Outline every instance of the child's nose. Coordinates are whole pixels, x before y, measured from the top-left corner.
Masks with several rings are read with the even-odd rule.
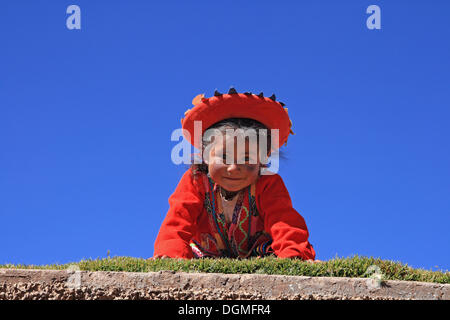
[[[228,165],[227,170],[229,172],[231,172],[236,171],[240,169],[240,166],[237,164],[233,163],[233,164]]]

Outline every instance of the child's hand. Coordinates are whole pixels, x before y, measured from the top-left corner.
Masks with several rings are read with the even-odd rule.
[[[320,263],[323,261],[319,260],[315,259],[317,260],[315,260],[309,259],[305,261],[311,264]]]
[[[168,256],[164,255],[160,256],[159,255],[155,255],[155,256],[149,258],[146,260],[150,260],[165,259],[175,259],[179,261],[185,260],[182,258],[172,258]]]
[[[159,256],[160,255],[156,255],[147,259],[148,260],[152,260],[161,259],[165,259],[169,258],[169,257],[165,255]]]

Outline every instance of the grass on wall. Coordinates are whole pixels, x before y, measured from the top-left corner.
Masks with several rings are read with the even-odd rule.
[[[40,266],[32,265],[0,265],[0,268],[35,269],[50,269],[63,270],[75,266],[84,271],[110,271],[133,272],[153,272],[165,270],[188,272],[223,273],[232,274],[261,274],[324,277],[348,277],[373,278],[381,280],[399,280],[444,283],[450,283],[450,272],[415,269],[401,263],[378,258],[354,256],[347,258],[337,258],[313,264],[297,259],[282,259],[274,257],[243,259],[239,260],[226,258],[214,259],[209,258],[188,260],[182,259],[166,259],[148,260],[140,258],[126,257],[118,257],[83,260],[77,263],[45,265]]]

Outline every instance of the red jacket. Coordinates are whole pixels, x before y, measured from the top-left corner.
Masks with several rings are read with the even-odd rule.
[[[208,199],[208,185],[202,182],[205,174],[199,172],[196,179],[193,178],[191,169],[188,169],[184,174],[174,192],[169,198],[170,207],[163,222],[155,242],[154,256],[166,256],[174,258],[195,258],[191,242],[200,243],[203,236],[211,234],[212,223],[205,205],[205,192]],[[251,227],[261,229],[258,233],[265,232],[271,239],[271,248],[277,257],[281,258],[296,257],[304,259],[315,259],[315,252],[312,246],[308,241],[309,234],[303,217],[294,209],[288,192],[281,177],[277,174],[271,175],[261,175],[253,187],[258,219]],[[217,199],[211,198],[213,203],[217,209]],[[218,186],[214,183],[214,190]]]

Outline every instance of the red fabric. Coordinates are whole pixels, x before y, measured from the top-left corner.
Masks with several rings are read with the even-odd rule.
[[[278,174],[260,176],[256,184],[256,204],[259,214],[263,217],[265,231],[272,237],[272,248],[277,257],[284,258],[298,257],[305,260],[310,259],[315,259],[315,252],[312,246],[308,241],[309,234],[304,219],[292,206],[291,199],[282,179]],[[174,258],[182,258],[189,259],[194,257],[189,242],[200,234],[209,232],[209,226],[207,213],[203,203],[206,190],[201,178],[193,179],[191,168],[184,173],[174,193],[169,198],[170,207],[162,224],[155,242],[154,256],[166,256]]]

